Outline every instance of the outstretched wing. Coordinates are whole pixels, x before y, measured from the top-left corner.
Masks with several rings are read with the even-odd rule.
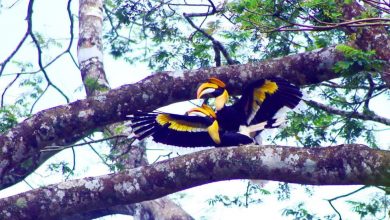
[[[275,77],[257,81],[248,86],[243,96],[247,96],[245,106],[244,108],[246,117],[246,125],[252,125],[263,124],[265,128],[269,128],[278,127],[284,121],[285,113],[288,110],[295,108],[301,100],[302,96],[302,93],[298,87],[281,78]]]
[[[219,140],[218,125],[215,120],[209,117],[181,115],[166,113],[138,113],[130,117],[131,123],[130,125],[137,139],[141,140],[149,136],[153,137],[154,141],[165,144],[184,147],[213,146],[220,143]]]

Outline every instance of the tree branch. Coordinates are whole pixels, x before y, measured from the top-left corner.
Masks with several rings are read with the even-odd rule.
[[[316,83],[338,77],[333,71],[332,66],[344,58],[333,46],[329,48],[273,59],[257,63],[250,63],[242,65],[233,65],[207,69],[189,70],[174,72],[163,72],[157,73],[135,84],[121,86],[106,93],[65,105],[55,107],[40,112],[22,122],[7,132],[0,136],[1,153],[0,158],[0,188],[6,187],[23,179],[28,172],[34,170],[39,164],[29,162],[27,167],[23,162],[27,162],[31,158],[37,156],[42,148],[51,145],[69,145],[85,136],[94,129],[113,123],[126,120],[126,116],[134,113],[138,110],[149,111],[176,102],[190,99],[195,97],[196,88],[200,82],[204,82],[211,76],[216,76],[227,83],[231,94],[238,94],[242,86],[257,79],[272,76],[279,76],[299,85],[304,85]]]
[[[230,56],[228,52],[221,42],[215,39],[215,38],[199,27],[195,25],[191,18],[194,17],[206,17],[206,19],[209,15],[213,15],[221,11],[220,9],[219,11],[211,0],[209,0],[210,6],[212,9],[210,13],[208,9],[208,12],[204,13],[183,13],[183,15],[190,25],[199,32],[212,42],[214,50],[215,50],[216,61],[216,65],[218,68],[218,60],[219,52],[223,52],[222,53],[226,60],[229,65],[235,64],[236,62]]]
[[[366,188],[367,188],[367,186],[363,186],[358,189],[346,194],[335,197],[331,199],[329,199],[327,200],[330,205],[335,212],[336,212],[339,217],[339,220],[342,220],[341,214],[340,213],[335,207],[332,203],[334,201],[341,198],[347,197],[356,193]]]
[[[331,107],[315,101],[309,100],[305,100],[306,103],[312,106],[333,114],[335,114],[346,117],[364,120],[370,120],[372,121],[381,123],[390,126],[390,119],[383,117],[377,115],[373,113],[371,114],[365,114],[358,112],[351,112]]]
[[[40,44],[34,32],[33,33],[33,28],[32,24],[33,24],[32,18],[33,8],[33,4],[34,0],[30,0],[29,7],[31,4],[31,14],[29,15],[28,24],[28,32],[37,50],[38,60],[38,65],[40,70],[43,74],[45,79],[46,79],[48,85],[46,86],[51,86],[64,97],[67,103],[69,103],[69,99],[65,93],[57,86],[51,81],[42,61],[43,57],[43,52]],[[42,94],[37,100],[37,102],[40,98],[40,97],[44,95],[44,93],[42,93]],[[46,87],[45,91],[48,89]]]
[[[96,95],[108,90],[110,88],[105,74],[103,62],[102,27],[103,29],[103,5],[102,1],[82,0],[80,3],[79,16],[80,20],[79,25],[80,33],[79,31],[78,49],[77,47],[79,65],[83,82],[87,96]]]
[[[0,70],[0,76],[1,76],[6,66],[20,49],[30,34],[31,26],[32,12],[34,0],[30,0],[27,9],[27,13],[26,17],[27,25],[27,29],[24,35],[16,47],[6,59],[2,62],[0,64],[1,69]]]
[[[302,148],[279,146],[248,146],[224,148],[215,148],[182,156],[119,173],[68,181],[33,190],[0,200],[0,218],[22,219],[43,219],[54,218],[116,205],[136,203],[161,197],[175,192],[204,184],[225,180],[238,179],[256,179],[280,181],[303,184],[324,185],[338,185],[357,184],[390,186],[390,151],[376,150],[357,144],[345,144],[332,147],[322,147]],[[82,200],[79,199],[82,194]]]
[[[86,213],[76,214],[60,218],[63,220],[75,220],[73,219],[82,220],[88,220],[98,218],[103,216],[116,214],[131,215],[134,219],[143,220],[153,219],[168,220],[193,220],[182,208],[173,202],[167,197],[162,198],[128,205],[121,205],[109,207],[105,207],[104,209],[96,210]],[[142,205],[142,208],[138,207]]]
[[[88,97],[99,95],[110,89],[103,66],[103,47],[102,43],[103,7],[103,0],[80,0],[79,15],[79,26],[78,57],[82,79]],[[106,209],[80,214],[70,217],[80,219],[80,218],[99,217],[110,213],[121,212],[127,212],[127,214],[133,215],[135,219],[143,219],[145,220],[158,218],[163,219],[171,219],[177,217],[183,219],[190,219],[192,218],[178,206],[167,198],[163,198],[156,201],[146,201],[140,204],[116,206],[115,209]],[[123,166],[127,169],[132,169],[139,166],[147,164],[145,153],[145,149],[130,146],[129,139],[120,142],[114,141],[109,145],[116,146],[111,148],[111,154],[116,151],[120,156],[114,158],[114,162]],[[108,131],[111,137],[118,137],[115,127],[119,124],[104,127]],[[166,210],[165,215],[160,215],[162,210]],[[175,210],[170,213],[169,210]]]

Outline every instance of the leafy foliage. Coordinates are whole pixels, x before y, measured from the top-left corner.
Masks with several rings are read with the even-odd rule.
[[[386,218],[386,210],[388,210],[389,203],[388,199],[388,195],[381,196],[379,195],[377,196],[372,198],[369,202],[351,201],[352,200],[347,201],[351,206],[353,211],[359,214],[361,218],[369,218],[367,217],[379,219],[384,219]],[[383,214],[384,209],[385,211]]]
[[[324,219],[328,220],[335,219],[335,214],[329,215],[327,215],[321,218],[316,215],[311,213],[305,208],[304,203],[299,203],[296,207],[292,208],[287,208],[283,209],[282,215],[286,216],[290,216],[295,220],[305,219],[306,220],[317,220]]]
[[[303,203],[299,203],[297,206],[297,207],[291,209],[287,208],[283,210],[282,215],[287,216],[292,216],[294,220],[305,219],[310,220],[319,219],[321,219],[315,216],[317,215],[309,213],[304,207],[304,205]]]
[[[309,91],[327,101],[329,105],[352,113],[361,111],[367,114],[374,114],[370,109],[370,99],[381,94],[386,90],[382,81],[377,72],[380,71],[383,62],[373,58],[376,52],[358,50],[346,45],[338,45],[337,49],[345,55],[346,59],[337,63],[334,67],[335,72],[340,73],[343,77],[335,82],[323,83],[321,87],[315,86],[309,87]],[[291,124],[278,134],[277,139],[285,139],[291,136],[297,141],[304,146],[318,146],[326,144],[334,144],[339,142],[352,143],[363,138],[371,147],[377,147],[376,139],[373,133],[375,125],[373,124],[350,118],[348,114],[342,115],[338,115],[332,114],[317,107],[313,107],[297,114],[292,114],[289,118]],[[356,70],[364,70],[358,72]]]
[[[86,87],[92,91],[96,90],[97,91],[105,91],[108,89],[105,87],[100,85],[98,81],[96,80],[98,79],[87,77],[84,82],[85,86]]]
[[[291,197],[291,192],[290,187],[288,183],[278,183],[278,187],[275,192],[277,196],[277,199],[281,201],[290,199]]]
[[[383,61],[374,58],[375,52],[374,50],[368,51],[364,51],[345,45],[341,44],[336,47],[336,49],[343,53],[346,59],[345,61],[339,61],[334,67],[335,72],[342,74],[346,76],[356,74],[357,70],[372,71],[378,71],[382,68]]]
[[[15,126],[18,122],[18,118],[22,117],[24,114],[21,112],[20,111],[19,107],[15,105],[10,105],[8,106],[4,106],[4,107],[0,109],[0,132],[2,133]]]
[[[269,191],[262,188],[258,185],[256,184],[252,184],[249,180],[246,191],[243,195],[240,195],[232,197],[232,198],[226,195],[216,195],[212,198],[208,199],[208,201],[209,205],[214,206],[220,203],[225,206],[228,207],[235,206],[242,207],[247,207],[251,204],[258,204],[262,202],[262,196],[271,194]]]
[[[57,163],[52,163],[48,165],[48,170],[53,172],[62,173],[64,175],[74,174],[72,169],[69,165],[69,163],[65,161],[62,161]]]

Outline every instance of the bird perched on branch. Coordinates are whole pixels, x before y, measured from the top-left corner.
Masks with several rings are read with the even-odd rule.
[[[240,99],[228,107],[229,95],[224,82],[216,78],[211,78],[205,83],[201,84],[197,91],[197,98],[215,98],[216,117],[222,130],[233,132],[238,132],[258,140],[258,135],[264,128],[275,128],[280,126],[285,120],[285,111],[296,108],[302,97],[302,93],[298,87],[290,83],[285,79],[277,77],[271,77],[273,78],[261,79],[253,82],[243,89]]]
[[[130,124],[136,139],[141,140],[149,136],[153,136],[153,141],[170,145],[185,147],[218,146],[216,147],[229,146],[235,146],[245,144],[253,143],[253,139],[247,136],[234,132],[230,132],[220,129],[219,122],[213,109],[206,105],[202,105],[201,107],[194,108],[186,113],[186,115],[182,115],[167,113],[156,113],[158,112],[144,113],[141,112],[130,116],[131,124]]]

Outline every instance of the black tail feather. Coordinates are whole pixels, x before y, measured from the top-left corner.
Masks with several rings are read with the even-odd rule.
[[[136,128],[141,127],[148,124],[155,122],[155,119],[153,118],[150,119],[140,120],[134,123],[133,120],[131,126],[133,129]]]
[[[152,127],[151,129],[147,130],[141,134],[136,134],[136,138],[139,140],[143,140],[143,139],[152,135],[160,128],[158,127]]]
[[[136,122],[145,120],[150,119],[154,119],[157,115],[158,114],[148,115],[139,115],[135,114],[137,115],[128,116],[129,120],[133,121],[131,122]]]
[[[133,128],[134,130],[134,132],[136,135],[144,132],[145,131],[150,129],[156,126],[156,123],[152,123],[145,125],[141,127]]]
[[[135,135],[135,139],[142,140],[147,137],[152,135],[160,128],[156,121],[156,118],[158,114],[152,112],[150,113],[138,112],[133,115],[129,116],[128,116],[131,121],[130,125],[129,125],[132,129]]]

